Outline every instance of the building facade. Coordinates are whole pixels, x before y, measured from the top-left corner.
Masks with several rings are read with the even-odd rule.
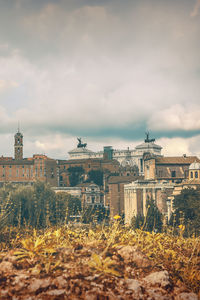
[[[189,168],[192,163],[196,161],[196,162],[200,162],[200,160],[195,156],[188,156],[184,155],[179,157],[155,157],[151,155],[147,154],[144,158],[144,178],[148,180],[152,180],[165,181],[179,183],[188,178],[189,174]]]
[[[82,206],[83,208],[88,207],[92,207],[103,206],[103,194],[100,188],[97,184],[93,183],[83,183],[78,185],[81,189],[82,196],[81,198],[82,202]]]
[[[70,172],[69,172],[71,168],[82,168],[84,172],[82,175],[82,181],[88,180],[87,179],[87,175],[90,171],[95,170],[100,170],[104,172],[105,173],[118,173],[119,171],[120,165],[118,161],[112,159],[112,160],[101,158],[103,159],[94,159],[88,158],[90,159],[85,159],[57,160],[58,171],[59,175],[59,186],[65,187],[70,186],[70,179],[69,181]]]
[[[104,147],[104,151],[94,152],[90,150],[89,150],[85,147],[78,147],[68,152],[70,159],[74,160],[87,159],[101,159],[105,158],[105,156],[109,157],[109,159],[113,159],[117,160],[120,164],[120,165],[124,166],[128,164],[132,166],[137,166],[139,170],[139,174],[142,175],[144,174],[144,155],[145,153],[149,153],[152,155],[160,157],[162,156],[161,153],[162,147],[158,145],[155,144],[155,140],[154,139],[150,140],[149,138],[145,139],[144,143],[141,144],[135,147],[135,149],[130,149],[128,148],[124,150],[118,150],[114,149],[113,150],[111,146],[108,146]]]
[[[130,225],[132,220],[133,216],[140,215],[146,215],[147,209],[146,205],[148,200],[154,200],[156,205],[161,213],[166,216],[168,215],[168,207],[167,202],[168,198],[173,192],[175,184],[168,182],[161,182],[150,180],[140,180],[142,181],[137,180],[137,181],[131,183],[124,186],[124,196],[125,202],[124,200],[125,214],[125,223]]]
[[[36,154],[32,156],[34,157],[28,158],[23,158],[23,135],[18,131],[14,137],[14,158],[1,156],[0,159],[0,187],[5,183],[9,183],[10,182],[16,184],[33,184],[36,180],[42,181],[48,183],[52,186],[57,186],[58,184],[57,167],[56,160],[49,158],[45,155],[41,154]]]
[[[130,225],[132,217],[139,214],[146,215],[147,211],[146,204],[147,200],[153,199],[161,213],[169,219],[173,209],[173,200],[176,195],[180,194],[183,188],[196,187],[200,182],[200,161],[197,157],[184,155],[181,157],[157,157],[147,154],[144,158],[144,180],[138,180],[124,186],[124,196],[125,218],[125,222]]]
[[[138,176],[130,175],[128,176],[112,176],[108,177],[107,181],[106,186],[104,189],[104,205],[110,209],[110,216],[111,218],[117,215],[123,216],[125,211],[124,206],[124,185],[130,183],[134,181],[138,178]]]

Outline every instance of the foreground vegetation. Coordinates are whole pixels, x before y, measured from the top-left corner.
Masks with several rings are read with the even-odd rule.
[[[151,296],[152,290],[147,279],[149,274],[158,274],[154,283],[149,283],[155,285],[158,293],[166,294],[171,299],[182,292],[189,293],[194,292],[198,295],[200,284],[200,239],[178,237],[161,233],[152,233],[124,228],[117,220],[111,227],[99,226],[92,228],[91,226],[78,228],[64,226],[56,229],[52,227],[42,231],[27,229],[17,233],[14,228],[10,229],[6,228],[1,233],[9,242],[1,242],[0,262],[0,289],[5,290],[5,297],[18,295],[21,300],[28,294],[41,297],[37,299],[90,299],[90,291],[95,295],[106,295],[109,297],[104,299],[114,299],[114,295],[121,295],[123,299],[138,299],[139,292],[141,299],[146,299]],[[130,288],[130,284],[133,280],[141,285],[141,289]],[[159,282],[160,275],[165,277]]]
[[[153,201],[148,202],[147,217],[139,216],[133,219],[132,226],[128,228],[124,226],[122,218],[118,216],[109,221],[109,215],[102,209],[81,209],[81,201],[63,193],[56,194],[45,184],[38,182],[33,187],[21,187],[6,185],[0,190],[0,299],[27,299],[27,295],[32,299],[85,299],[89,300],[104,299],[173,299],[179,300],[200,298],[200,261],[199,210],[196,200],[200,196],[200,191],[185,191],[181,197],[190,202],[190,210],[183,202],[180,197],[175,201],[176,209],[172,219],[172,226],[163,225],[163,218]],[[79,223],[73,223],[74,219],[70,216],[78,216]]]

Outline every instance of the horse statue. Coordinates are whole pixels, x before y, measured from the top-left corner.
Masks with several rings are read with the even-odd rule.
[[[88,143],[82,143],[81,138],[77,138],[78,142],[77,148],[86,148],[87,144]]]
[[[155,138],[151,139],[149,137],[149,132],[145,132],[146,137],[145,142],[146,143],[155,142]]]

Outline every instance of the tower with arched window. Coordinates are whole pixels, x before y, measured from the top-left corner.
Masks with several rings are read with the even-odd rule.
[[[200,180],[200,163],[196,161],[192,163],[189,167],[189,180]]]
[[[20,134],[19,128],[18,130],[14,137],[14,156],[15,160],[22,160],[23,158],[23,136],[21,132]]]

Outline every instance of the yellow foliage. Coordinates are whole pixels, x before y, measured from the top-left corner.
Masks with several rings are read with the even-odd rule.
[[[102,257],[97,254],[93,253],[91,259],[92,260],[88,263],[90,267],[100,272],[104,273],[108,273],[119,277],[121,276],[119,272],[115,269],[115,262],[108,257],[104,258],[106,259],[102,259]]]
[[[62,267],[62,261],[58,254],[60,249],[67,248],[70,253],[65,255],[65,260],[72,260],[75,247],[88,249],[92,246],[96,253],[93,253],[90,259],[82,262],[89,266],[91,270],[105,274],[109,274],[113,276],[123,276],[122,271],[119,271],[115,260],[107,256],[107,252],[114,253],[119,246],[127,245],[134,246],[152,261],[156,266],[160,266],[168,271],[175,281],[181,280],[187,286],[198,292],[200,284],[200,238],[193,237],[185,239],[182,235],[178,236],[162,233],[151,233],[140,230],[133,231],[133,230],[120,226],[119,222],[115,222],[109,227],[104,227],[98,226],[95,228],[78,228],[72,227],[48,228],[45,232],[41,232],[34,230],[27,233],[25,238],[21,238],[21,232],[17,232],[14,239],[10,243],[11,246],[17,244],[18,249],[14,252],[19,262],[25,261],[29,263],[31,274],[40,274],[41,272],[50,273]],[[179,230],[183,231],[185,227],[181,226]],[[4,248],[3,242],[0,249]]]

